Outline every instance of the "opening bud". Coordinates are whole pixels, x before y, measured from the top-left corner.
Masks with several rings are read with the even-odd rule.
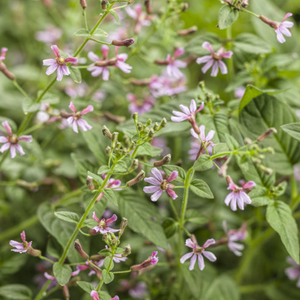
[[[122,257],[126,257],[131,254],[131,246],[128,244],[125,248],[123,253],[122,256]]]
[[[159,128],[159,124],[156,122],[155,121],[153,128],[154,131],[157,131]]]
[[[171,159],[171,154],[167,154],[169,155],[164,156],[161,160],[154,162],[154,166],[156,167],[160,167],[166,164],[170,163]]]
[[[166,118],[163,118],[160,124],[159,129],[162,128],[166,127],[167,123],[167,122]]]
[[[86,9],[87,7],[87,5],[86,0],[80,0],[80,3],[83,9]]]
[[[143,180],[145,176],[145,173],[143,169],[136,177],[126,183],[126,186],[132,186],[137,183]]]
[[[83,259],[87,260],[89,259],[89,255],[83,250],[81,245],[78,239],[77,239],[74,244],[75,249]]]
[[[275,29],[277,29],[278,25],[278,22],[276,22],[272,20],[271,20],[265,16],[263,15],[259,15],[259,19],[263,21],[265,23],[271,27]]]
[[[104,125],[102,128],[102,132],[104,136],[109,137],[107,138],[112,139],[112,135],[109,129]]]
[[[193,26],[193,27],[186,29],[178,31],[178,35],[180,36],[184,36],[192,34],[196,32],[197,32],[198,29],[197,26]]]
[[[86,180],[86,184],[88,188],[92,191],[93,191],[95,187],[94,188],[93,179],[91,176],[87,176]]]
[[[136,169],[137,169],[138,165],[138,159],[134,159],[132,163],[132,164],[128,170],[130,172],[131,172]]]
[[[233,182],[232,178],[228,175],[227,174],[226,179],[228,186],[230,183],[234,183]]]
[[[35,249],[31,247],[29,247],[27,251],[27,255],[28,254],[32,256],[37,257],[41,256],[41,251],[37,249]]]
[[[119,233],[119,238],[122,234],[123,235],[125,229],[128,223],[128,220],[127,219],[123,217],[122,220]]]
[[[149,134],[148,132],[148,137],[152,139],[153,138],[155,133],[153,129],[150,129]]]
[[[9,71],[6,67],[6,65],[2,62],[0,62],[0,70],[7,78],[11,80],[15,80],[15,75]]]
[[[260,142],[267,138],[268,137],[272,135],[277,133],[277,132],[276,128],[273,128],[273,127],[269,129],[264,133],[260,136],[259,136],[257,140],[259,141],[257,142]]]
[[[241,4],[243,8],[249,7],[248,6],[249,4],[248,0],[242,0],[242,4]]]
[[[146,260],[145,261],[138,265],[131,266],[131,270],[134,271],[139,271],[143,269],[147,268],[152,265],[156,265],[158,261],[158,257],[155,256],[159,253],[157,251],[153,251],[151,256]]]
[[[121,41],[117,40],[113,40],[112,43],[112,45],[117,46],[123,46],[127,47],[131,46],[134,42],[134,39],[133,38],[129,38]]]
[[[114,132],[112,135],[111,141],[112,139],[111,144],[111,148],[113,148],[113,150],[116,146],[118,139],[119,132],[118,134],[118,132]]]

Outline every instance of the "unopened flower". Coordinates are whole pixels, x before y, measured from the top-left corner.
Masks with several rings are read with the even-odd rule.
[[[244,249],[244,245],[237,243],[237,241],[244,241],[247,236],[247,232],[243,226],[238,230],[234,230],[232,229],[228,231],[227,228],[226,221],[223,221],[223,228],[227,236],[228,240],[228,248],[237,256],[241,256],[242,254],[242,252],[240,252]]]
[[[241,99],[242,99],[245,93],[246,88],[244,87],[237,87],[239,88],[235,89],[234,93],[236,98]]]
[[[137,98],[134,94],[130,93],[131,94],[127,94],[127,100],[132,103],[130,103],[128,109],[129,107],[129,110],[132,114],[136,112],[139,114],[143,114],[151,110],[154,104],[155,100],[152,96],[148,96],[143,99],[141,99]]]
[[[61,38],[63,32],[60,28],[56,28],[56,27],[52,25],[50,25],[46,26],[46,31],[40,31],[36,32],[35,37],[35,39],[41,42],[47,43],[51,44],[56,42],[57,41]]]
[[[189,270],[193,270],[198,257],[198,265],[200,270],[203,270],[205,266],[203,255],[208,259],[213,262],[217,259],[215,255],[212,252],[206,251],[206,248],[215,243],[215,239],[210,239],[206,241],[202,247],[199,246],[195,240],[195,242],[190,239],[187,239],[185,243],[187,247],[189,247],[193,249],[193,251],[186,254],[181,257],[180,262],[183,264],[187,259],[191,258],[189,269]]]
[[[159,259],[157,256],[158,252],[157,251],[153,251],[150,257],[146,260],[140,264],[138,265],[131,266],[131,270],[134,271],[139,271],[143,269],[147,268],[152,265],[156,265]]]
[[[117,220],[117,216],[114,214],[111,218],[107,219],[103,218],[102,219],[98,219],[94,211],[93,213],[93,219],[97,221],[98,223],[98,225],[93,228],[94,231],[102,234],[110,232],[117,232],[120,230],[118,229],[113,229],[109,227],[109,224],[114,222]]]
[[[96,65],[89,68],[87,68],[87,70],[93,72],[90,74],[94,77],[96,77],[102,74],[102,78],[104,81],[108,81],[109,79],[109,71],[107,66],[98,66]],[[93,52],[90,51],[88,54],[88,58],[93,61],[95,62],[104,61],[106,60],[108,56],[109,48],[107,45],[103,45],[101,48],[103,58],[101,59]]]
[[[214,136],[215,132],[214,130],[210,130],[206,136],[205,135],[205,126],[203,125],[202,124],[199,128],[199,134],[197,134],[193,128],[190,131],[192,136],[196,139],[200,141],[200,145],[199,152],[201,147],[202,152],[203,151],[206,149],[202,149],[203,145],[202,144],[203,142],[207,150],[210,154],[212,153],[212,149],[215,144],[211,141]],[[192,147],[196,147],[196,143],[192,143]],[[191,156],[193,154],[189,152]],[[200,139],[199,137],[200,135]]]
[[[128,15],[136,21],[135,30],[134,28],[135,33],[139,33],[142,27],[145,26],[150,26],[151,24],[151,17],[149,17],[142,9],[142,5],[140,4],[138,4],[134,6],[134,9],[133,9],[129,6],[128,5],[125,9]]]
[[[202,102],[200,107],[197,110],[197,105],[195,100],[193,98],[191,101],[190,108],[184,105],[179,105],[179,109],[180,108],[182,112],[176,111],[171,112],[176,116],[171,116],[171,120],[174,122],[181,122],[187,120],[191,123],[194,123],[195,121],[196,112],[197,113],[201,111],[204,107],[204,102]]]
[[[87,131],[93,128],[90,126],[86,121],[82,119],[82,115],[84,115],[90,112],[94,109],[92,105],[87,106],[86,108],[81,111],[77,111],[72,101],[69,106],[70,110],[72,110],[74,114],[67,119],[68,123],[73,126],[73,131],[77,133],[78,133],[78,125],[82,131]]]
[[[170,77],[174,77],[177,79],[181,78],[184,76],[182,72],[178,69],[181,68],[186,68],[187,64],[187,63],[181,60],[178,60],[177,57],[182,56],[184,53],[184,48],[177,48],[175,51],[173,58],[169,53],[166,60],[167,63],[166,72]]]
[[[30,247],[31,247],[32,243],[32,241],[28,242],[27,243],[26,238],[25,231],[21,231],[23,232],[20,234],[22,242],[22,243],[12,240],[9,242],[10,246],[17,248],[15,249],[11,249],[11,251],[16,252],[23,253],[27,252]]]
[[[1,47],[1,52],[0,61],[1,63],[4,59],[5,60],[6,53],[8,50],[8,48],[3,47],[2,49]]]
[[[297,283],[296,285],[299,289],[300,287],[300,265],[295,262],[291,257],[288,257],[287,260],[288,263],[292,265],[292,266],[286,269],[285,272],[287,276],[288,276],[290,280],[294,280],[297,279]]]
[[[10,126],[6,120],[2,124],[6,131],[8,135],[7,137],[1,136],[0,137],[0,143],[4,143],[0,149],[0,152],[4,152],[9,149],[10,149],[11,158],[14,158],[16,155],[16,150],[18,151],[20,155],[24,155],[25,153],[21,145],[19,145],[19,141],[30,142],[32,142],[32,136],[28,135],[24,135],[19,137],[15,134],[12,133],[12,130]]]
[[[120,47],[115,47],[116,49],[116,55],[117,61],[115,65],[117,67],[123,72],[126,73],[130,73],[132,68],[129,64],[125,63],[128,57],[129,56],[125,53],[118,54],[118,48]]]
[[[221,48],[216,52],[214,52],[213,48],[209,42],[203,42],[202,47],[208,50],[211,54],[211,55],[204,56],[200,58],[197,58],[196,62],[199,64],[205,63],[205,64],[202,68],[202,72],[205,73],[212,67],[211,77],[216,77],[220,68],[222,74],[227,74],[228,72],[226,64],[221,60],[224,58],[231,58],[231,57],[233,53],[234,52],[230,51],[225,52],[223,47]]]
[[[237,209],[237,204],[241,210],[245,210],[244,209],[245,204],[251,204],[252,202],[250,198],[244,190],[246,189],[250,189],[256,185],[254,181],[250,181],[246,183],[241,187],[237,186],[231,179],[229,175],[227,177],[229,181],[229,185],[227,189],[233,191],[228,195],[227,195],[225,199],[225,203],[228,207],[230,203],[231,210],[236,211]]]
[[[2,72],[8,79],[13,80],[15,79],[15,75],[9,71],[3,61],[5,60],[6,54],[6,53],[8,50],[7,48],[3,47],[2,49],[1,47],[0,64],[0,72]]]
[[[61,81],[64,75],[66,76],[70,75],[70,73],[69,69],[66,64],[67,63],[75,64],[78,62],[77,58],[73,57],[69,57],[65,59],[64,57],[60,55],[60,51],[58,47],[56,45],[52,45],[51,48],[54,53],[56,57],[56,59],[49,59],[43,60],[43,65],[48,66],[49,66],[46,72],[47,75],[51,75],[53,73],[57,70],[57,81]]]
[[[154,193],[151,197],[152,202],[153,201],[157,201],[163,192],[164,191],[166,191],[170,197],[174,200],[179,196],[174,192],[173,188],[175,187],[174,185],[170,183],[178,177],[178,173],[177,171],[173,171],[168,178],[164,178],[165,174],[157,169],[158,168],[153,168],[151,172],[153,176],[143,179],[147,182],[153,185],[154,186],[148,186],[144,187],[143,191],[146,193]]]

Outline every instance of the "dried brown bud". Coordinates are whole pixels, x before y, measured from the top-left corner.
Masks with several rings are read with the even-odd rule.
[[[142,170],[136,177],[126,183],[126,186],[132,186],[137,183],[143,180],[145,176],[145,172]]]
[[[101,2],[101,6],[104,11],[107,7],[108,0],[102,0]]]
[[[152,11],[150,5],[150,0],[145,0],[145,3],[144,1],[147,13],[148,14],[152,14]]]
[[[89,258],[93,261],[98,261],[102,260],[106,258],[107,257],[102,255],[96,254],[98,255],[93,255]]]
[[[87,7],[87,5],[86,0],[80,0],[80,3],[83,9],[86,9]]]
[[[0,62],[0,70],[7,78],[11,80],[15,80],[15,75],[9,71],[6,67],[6,65],[2,62]]]
[[[234,183],[233,182],[232,178],[228,175],[227,174],[226,179],[228,186],[230,183]]]
[[[60,111],[60,116],[63,118],[68,118],[72,116],[73,116],[73,114],[65,112],[66,111],[62,111],[61,113]]]
[[[155,64],[160,65],[167,65],[170,63],[166,60],[160,60],[158,59],[154,61]]]
[[[86,180],[86,184],[88,188],[92,191],[95,189],[93,182],[93,178],[91,176],[87,176]]]
[[[279,28],[278,27],[278,22],[276,22],[272,20],[271,20],[265,16],[261,15],[259,15],[259,19],[260,19],[265,23],[269,25],[271,27],[275,29]]]
[[[262,141],[273,134],[276,134],[277,132],[276,128],[273,128],[273,127],[269,129],[264,133],[260,136],[258,137],[257,141],[260,142]]]
[[[196,32],[197,32],[198,29],[197,26],[193,26],[193,27],[186,29],[178,31],[178,35],[180,36],[184,36],[192,34]]]
[[[125,248],[123,253],[122,256],[122,257],[126,257],[131,254],[131,246],[128,244]]]
[[[171,160],[171,154],[169,154],[165,156],[160,160],[153,163],[155,164],[152,164],[156,167],[160,167],[164,165],[169,163]]]
[[[122,220],[119,233],[119,238],[122,234],[123,235],[125,228],[127,227],[128,221],[127,219],[123,217]]]
[[[134,42],[134,39],[133,38],[129,38],[121,41],[117,40],[113,40],[112,43],[112,45],[117,46],[123,46],[127,47],[131,46]]]
[[[107,111],[105,113],[104,111],[104,116],[108,119],[118,124],[119,124],[123,123],[126,119],[125,117],[121,116],[116,116]]]
[[[132,84],[140,86],[148,86],[150,84],[151,80],[152,79],[139,79],[131,78],[130,81]]]
[[[78,239],[77,239],[74,244],[75,249],[83,259],[87,260],[89,259],[89,255],[83,250],[81,245]]]

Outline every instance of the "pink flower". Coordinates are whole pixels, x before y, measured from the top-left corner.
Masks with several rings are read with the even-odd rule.
[[[176,116],[171,116],[171,120],[174,122],[181,122],[187,120],[191,121],[189,122],[194,122],[196,114],[204,108],[204,102],[202,102],[200,107],[197,110],[197,105],[195,100],[193,98],[191,101],[190,108],[184,105],[179,105],[179,109],[180,108],[182,112],[176,111],[171,112]]]
[[[216,77],[220,68],[222,74],[227,74],[228,72],[227,68],[225,64],[222,60],[224,58],[231,58],[231,57],[233,53],[234,52],[230,51],[225,52],[223,47],[221,48],[215,53],[210,43],[205,41],[202,45],[202,47],[208,50],[211,54],[211,55],[204,56],[200,58],[197,58],[196,62],[199,64],[206,63],[202,69],[202,72],[205,73],[212,67],[211,77]]]
[[[134,6],[134,10],[133,8],[132,10],[130,6],[127,6],[125,9],[129,16],[134,19],[136,20],[135,31],[135,33],[139,33],[142,27],[145,26],[150,26],[151,24],[151,20],[150,22],[151,17],[149,17],[146,13],[142,11],[142,5],[140,4],[138,4]]]
[[[107,66],[103,66],[105,67],[95,65],[95,66],[88,68],[87,69],[87,70],[93,72],[90,74],[94,77],[96,77],[102,74],[102,78],[104,81],[108,81],[109,79],[109,71]],[[88,58],[93,61],[96,62],[103,61],[107,60],[109,49],[110,48],[106,45],[103,45],[101,48],[103,58],[101,59],[93,52],[90,51],[88,54]]]
[[[227,236],[228,240],[228,248],[237,256],[241,256],[242,254],[243,253],[240,251],[244,249],[244,245],[235,242],[238,241],[244,241],[247,236],[247,231],[243,227],[243,225],[241,229],[237,230],[229,230],[228,232],[226,222],[227,221],[223,221],[223,228]]]
[[[148,186],[144,187],[143,191],[146,193],[154,193],[151,197],[151,201],[157,201],[161,195],[163,191],[166,191],[170,197],[172,197],[173,200],[177,198],[177,194],[173,191],[174,185],[169,183],[174,180],[178,177],[178,173],[177,171],[173,171],[170,175],[168,179],[164,179],[165,174],[157,169],[158,168],[153,168],[151,172],[153,176],[154,177],[150,177],[143,179],[147,182],[153,185],[154,186]]]
[[[154,104],[155,100],[154,98],[150,96],[146,97],[143,99],[139,100],[134,94],[130,93],[131,94],[127,94],[127,99],[130,103],[131,102],[129,106],[129,110],[132,114],[136,112],[138,112],[138,114],[143,114],[149,111],[150,111]]]
[[[118,48],[120,47],[115,47],[116,49],[116,55],[117,61],[115,65],[117,67],[123,72],[126,73],[130,73],[132,68],[129,64],[125,63],[128,57],[129,56],[125,53],[118,54]]]
[[[150,257],[144,261],[140,264],[132,266],[131,265],[131,270],[134,271],[139,271],[144,269],[147,268],[152,265],[156,265],[159,259],[157,256],[158,252],[157,251],[153,251]]]
[[[27,242],[26,239],[25,231],[21,231],[23,232],[20,234],[22,241],[22,243],[12,240],[9,241],[10,246],[17,248],[15,249],[11,249],[11,251],[16,252],[23,253],[27,252],[27,250],[31,247],[32,243],[32,240],[31,242]]]
[[[82,119],[82,115],[84,115],[90,112],[94,109],[92,105],[87,106],[86,108],[81,111],[77,112],[73,103],[71,102],[69,106],[70,110],[72,110],[74,114],[67,119],[68,123],[73,126],[73,131],[77,133],[78,133],[78,129],[77,125],[79,126],[82,131],[87,131],[93,128],[90,126],[86,121]]]
[[[53,73],[57,70],[57,81],[61,81],[64,75],[66,76],[70,75],[70,73],[69,69],[66,64],[67,63],[75,64],[78,62],[77,58],[73,57],[69,57],[65,59],[64,57],[60,55],[60,51],[58,47],[56,45],[52,45],[51,48],[54,53],[56,57],[56,59],[49,59],[43,60],[43,65],[48,66],[49,66],[46,72],[47,75],[51,75]]]
[[[181,78],[184,76],[182,72],[178,69],[181,68],[186,68],[187,64],[187,63],[181,60],[177,60],[176,58],[183,55],[184,53],[184,48],[177,48],[175,51],[174,55],[172,58],[170,54],[168,54],[166,61],[168,64],[166,68],[166,70],[167,74],[171,77],[175,77],[177,79]]]
[[[284,43],[286,41],[283,35],[288,36],[286,37],[291,37],[291,32],[287,29],[293,27],[294,23],[293,22],[285,21],[287,18],[292,16],[292,13],[287,13],[282,21],[283,22],[277,23],[277,28],[275,28],[275,31],[277,35],[277,39],[280,43]]]
[[[24,155],[25,153],[22,147],[18,142],[21,141],[28,142],[32,142],[32,136],[28,135],[24,135],[19,137],[18,138],[16,134],[12,134],[12,130],[7,121],[4,121],[2,124],[6,131],[8,135],[7,137],[1,136],[0,137],[0,143],[4,143],[0,149],[0,153],[1,151],[2,153],[10,148],[11,158],[14,158],[16,155],[16,150],[18,151],[20,155]]]
[[[59,40],[63,33],[61,29],[56,27],[52,25],[50,25],[46,26],[46,31],[40,31],[36,32],[35,37],[35,39],[41,42],[48,43],[52,44]]]
[[[91,296],[93,300],[100,300],[98,292],[94,290],[92,290],[91,294],[90,292],[90,296]],[[120,297],[116,296],[110,299],[111,300],[119,300],[119,298]]]
[[[117,232],[120,230],[118,229],[113,229],[108,226],[109,224],[114,222],[117,220],[117,216],[115,214],[110,218],[106,220],[105,218],[99,219],[97,217],[94,211],[93,214],[93,219],[97,221],[98,223],[99,224],[92,229],[96,231],[94,232],[98,232],[102,234],[109,232]]]
[[[237,186],[231,179],[228,175],[227,178],[230,178],[229,185],[227,189],[233,191],[228,195],[227,195],[225,199],[225,203],[228,207],[230,203],[231,210],[236,211],[237,209],[237,204],[241,210],[245,210],[244,209],[245,202],[247,204],[251,204],[252,202],[250,198],[244,190],[246,189],[250,189],[255,186],[256,186],[255,182],[251,181],[250,181],[246,183],[241,187]]]
[[[1,47],[1,52],[0,61],[1,63],[4,59],[5,61],[6,52],[9,50],[7,48],[3,47],[2,49]]]
[[[199,140],[200,142],[200,146],[202,146],[202,141],[205,145],[205,146],[209,153],[212,153],[212,149],[215,144],[210,140],[214,137],[215,131],[211,129],[205,137],[205,126],[203,125],[202,124],[199,128],[200,133],[199,136],[192,127],[191,131],[190,129],[191,134],[194,138]],[[192,145],[195,146],[195,144]],[[200,134],[200,138],[199,137]]]
[[[288,257],[287,260],[288,263],[292,265],[292,267],[287,268],[285,271],[286,275],[288,276],[290,280],[294,280],[297,279],[297,283],[296,285],[299,289],[300,287],[300,265],[295,262],[291,257]]]
[[[238,87],[237,90],[236,88],[234,93],[236,98],[241,99],[242,99],[245,93],[246,88],[244,87]]]
[[[206,248],[215,243],[215,239],[210,239],[205,242],[202,248],[196,243],[198,242],[194,242],[190,239],[187,239],[185,243],[187,247],[189,247],[193,249],[193,251],[186,254],[181,257],[180,262],[183,264],[187,259],[191,258],[189,269],[189,270],[193,270],[198,256],[198,265],[200,270],[203,270],[205,266],[204,261],[203,255],[208,259],[213,262],[217,259],[215,255],[211,252],[205,250]]]

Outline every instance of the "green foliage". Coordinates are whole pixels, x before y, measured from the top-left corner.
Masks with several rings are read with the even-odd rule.
[[[9,299],[18,300],[28,300],[32,298],[32,294],[31,290],[27,287],[23,285],[19,284],[13,284],[9,285],[5,285],[0,287],[0,295],[5,298]]]
[[[54,276],[59,284],[63,286],[64,285],[66,285],[69,281],[71,277],[72,270],[70,266],[66,265],[62,265],[58,262],[55,262],[53,266],[53,270]]]
[[[232,8],[228,5],[223,5],[220,10],[219,12],[218,23],[220,30],[225,29],[230,26],[238,19],[239,13],[237,9],[233,8]]]

